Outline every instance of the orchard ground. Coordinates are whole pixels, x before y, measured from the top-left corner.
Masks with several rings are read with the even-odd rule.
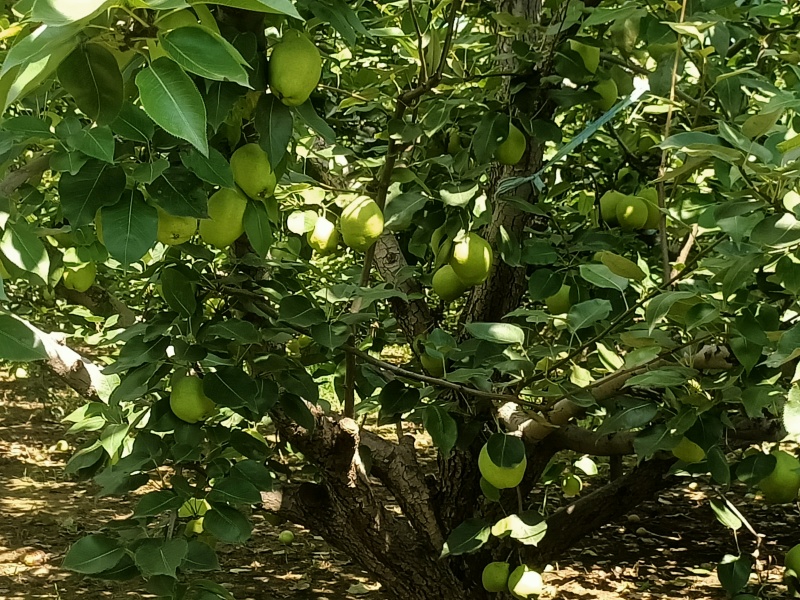
[[[62,571],[59,566],[69,544],[111,520],[127,517],[136,499],[96,498],[91,483],[77,483],[64,478],[63,470],[72,449],[60,452],[56,445],[66,429],[58,420],[80,401],[32,365],[29,375],[17,378],[6,369],[0,371],[0,515],[0,600],[22,600],[92,598],[151,598],[133,583],[103,583]],[[545,575],[546,598],[561,598],[565,600],[679,598],[706,600],[726,598],[712,569],[722,554],[736,552],[735,540],[713,515],[706,498],[705,487],[687,482],[686,486],[662,493],[656,500],[640,506],[635,515],[608,525],[573,549],[566,558]],[[287,524],[273,527],[255,512],[253,538],[243,547],[220,545],[221,572],[215,575],[239,600],[275,598],[385,600],[379,585],[349,560],[303,529]],[[785,598],[780,561],[785,550],[796,542],[799,520],[796,506],[768,507],[744,498],[744,486],[735,487],[729,499],[744,509],[756,531],[767,536],[760,554],[761,598]],[[296,542],[287,549],[278,542],[278,534],[287,527],[296,531]],[[417,433],[419,446],[431,448],[425,435]],[[749,547],[753,538],[744,532],[741,543]]]

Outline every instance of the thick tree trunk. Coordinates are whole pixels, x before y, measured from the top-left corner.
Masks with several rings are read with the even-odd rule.
[[[321,536],[378,578],[389,593],[400,600],[484,600],[485,592],[470,581],[458,578],[450,567],[452,560],[438,560],[444,538],[438,527],[421,469],[408,455],[409,443],[395,444],[367,432],[362,432],[353,420],[344,417],[336,421],[314,409],[316,427],[312,434],[276,414],[275,422],[281,434],[318,467],[323,475],[319,483],[309,482],[262,495],[264,508],[305,526]],[[370,448],[374,474],[381,477],[380,483],[368,476],[361,459],[361,445]],[[398,490],[398,497],[389,493],[390,489]]]

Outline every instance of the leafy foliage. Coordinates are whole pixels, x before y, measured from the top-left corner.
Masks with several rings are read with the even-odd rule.
[[[201,579],[177,591],[187,572],[215,570],[214,542],[245,543],[252,532],[247,513],[275,483],[326,483],[327,458],[295,472],[282,462],[298,436],[327,436],[325,426],[340,417],[377,416],[379,424],[415,423],[428,432],[444,463],[485,444],[499,466],[519,464],[529,448],[571,420],[581,435],[611,443],[615,454],[635,454],[638,463],[662,460],[684,437],[703,448],[705,460],[673,467],[673,472],[706,477],[723,491],[739,481],[754,486],[775,468],[766,452],[740,457],[736,432],[757,422],[767,442],[800,435],[797,391],[800,212],[798,149],[797,7],[782,3],[544,3],[540,15],[503,12],[494,3],[244,0],[206,2],[22,0],[3,13],[0,154],[8,172],[0,198],[0,360],[52,360],[52,347],[19,317],[48,324],[60,319],[80,342],[105,346],[113,360],[102,372],[114,391],[82,390],[92,401],[68,417],[72,430],[94,436],[69,462],[69,473],[94,479],[103,494],[124,494],[144,486],[158,467],[172,470],[168,487],[143,496],[131,518],[108,535],[92,535],[74,543],[64,568],[106,578],[142,576],[167,591],[162,596],[228,597],[223,587]],[[530,500],[497,519],[483,501],[442,536],[443,557],[486,551],[496,543],[536,547],[547,542],[549,508]],[[292,28],[307,34],[324,56],[321,83],[300,106],[287,106],[270,89],[269,50]],[[335,221],[347,206],[372,198],[382,215],[384,236],[373,248],[344,249],[325,257],[314,253],[308,239],[320,217]],[[469,232],[483,234],[494,249],[493,270],[451,303],[431,291],[431,279]],[[169,405],[172,381],[189,373],[203,377],[202,391],[217,409],[206,421],[181,422]],[[98,263],[98,281],[88,295],[109,294],[118,304],[102,315],[84,293],[66,294],[60,281],[66,268]],[[267,196],[248,198],[239,223],[208,209],[212,193],[254,187]],[[724,557],[718,568],[721,584],[732,595],[745,589],[753,560],[745,554]],[[174,247],[161,242],[160,214],[201,220],[200,235]],[[642,227],[633,227],[601,205],[608,191],[638,202]],[[265,151],[269,167],[236,173],[230,163],[234,151],[250,142]],[[525,152],[516,166],[497,165],[498,150],[516,129],[525,133]],[[198,539],[177,511],[191,497],[210,501]],[[598,466],[562,431],[571,467],[595,478]],[[204,243],[210,215],[217,227],[245,234],[222,251]],[[736,531],[747,521],[717,501],[711,505],[722,523]],[[512,400],[534,431],[512,431],[519,422],[503,411]],[[356,447],[349,467],[369,471],[371,457]],[[565,467],[557,460],[537,476],[553,483]],[[388,359],[397,347],[407,354],[405,365]],[[120,304],[136,316],[123,324]]]

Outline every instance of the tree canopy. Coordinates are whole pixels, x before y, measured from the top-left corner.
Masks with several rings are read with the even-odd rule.
[[[104,579],[143,577],[152,592],[164,598],[228,598],[226,590],[201,573],[216,568],[215,543],[247,543],[250,510],[264,510],[305,525],[352,556],[402,599],[485,598],[482,569],[511,557],[511,591],[525,598],[545,565],[589,532],[687,476],[705,478],[721,492],[744,483],[760,493],[757,502],[794,503],[800,484],[799,464],[789,443],[800,433],[798,374],[800,255],[798,7],[786,2],[674,1],[395,0],[23,0],[3,3],[0,146],[0,360],[41,361],[88,400],[65,420],[87,441],[68,463],[69,474],[95,479],[100,495],[141,494],[131,518],[74,543],[63,567]],[[753,538],[734,556],[720,557],[719,580],[730,595],[744,594],[759,545]],[[735,531],[746,527],[745,511],[721,495],[708,499],[721,522]],[[407,424],[423,429],[436,447],[436,460],[415,450]],[[559,490],[560,505],[540,502],[549,489]]]

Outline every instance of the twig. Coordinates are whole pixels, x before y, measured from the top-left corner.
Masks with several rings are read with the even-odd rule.
[[[418,51],[421,69],[419,81],[422,82],[428,80],[428,68],[423,45],[423,34],[421,30],[416,12],[413,5],[414,0],[408,0],[408,9],[411,15],[418,42]]]
[[[699,232],[699,225],[695,223],[688,235],[686,241],[677,258],[675,264],[684,264],[688,259],[688,257]],[[677,269],[673,267],[669,276],[672,278],[676,277],[678,273]]]

